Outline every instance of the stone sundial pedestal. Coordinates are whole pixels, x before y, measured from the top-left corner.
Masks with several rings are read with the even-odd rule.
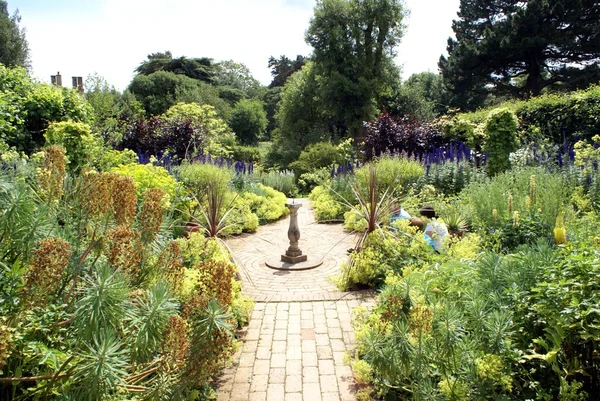
[[[299,247],[300,233],[298,225],[298,210],[303,204],[291,202],[293,203],[286,203],[286,207],[290,210],[290,222],[287,235],[289,240],[289,246],[285,253],[281,255],[279,260],[269,260],[264,263],[268,266],[267,267],[280,270],[305,270],[314,268],[321,265],[322,261],[318,261],[310,260],[307,255],[303,253]]]

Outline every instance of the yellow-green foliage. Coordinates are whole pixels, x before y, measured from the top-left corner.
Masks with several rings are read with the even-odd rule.
[[[397,235],[383,234],[378,231],[373,231],[368,237],[361,251],[350,255],[350,261],[342,264],[342,273],[337,282],[338,286],[342,289],[348,289],[357,283],[374,287],[383,282],[386,276],[394,272],[399,273],[407,266],[418,261],[428,260],[436,254],[426,245],[419,234],[412,236],[408,234],[401,233]]]
[[[289,210],[285,205],[287,198],[284,194],[270,187],[265,186],[261,184],[257,184],[254,192],[246,192],[242,194],[243,199],[249,204],[251,211],[255,213],[260,221],[267,222],[273,221],[289,214]]]
[[[229,183],[232,177],[232,173],[228,170],[220,167],[209,164],[194,163],[192,164],[185,164],[179,167],[178,172],[178,178],[190,192],[199,199],[206,193],[206,189],[209,185],[215,187],[220,191],[227,191]]]
[[[377,184],[383,191],[391,185],[399,193],[407,192],[410,185],[416,183],[425,173],[425,169],[419,162],[410,160],[403,158],[385,156],[376,161]],[[361,189],[366,188],[369,177],[369,165],[365,165],[356,171],[356,175]]]
[[[185,269],[185,281],[183,287],[183,293],[189,295],[202,278],[194,267],[199,262],[212,259],[221,262],[230,263],[229,254],[216,239],[206,239],[200,232],[195,232],[190,234],[188,238],[181,238],[176,240],[181,252],[181,260]]]
[[[136,164],[138,162],[138,158],[135,152],[131,150],[126,149],[122,151],[110,149],[111,150],[105,150],[99,160],[97,166],[100,171],[107,171],[115,167],[122,165]]]
[[[228,201],[225,202],[225,206],[231,204],[233,208],[227,217],[228,224],[232,225],[223,231],[223,235],[235,234],[239,234],[242,232],[254,232],[259,225],[259,220],[257,215],[251,211],[250,205],[244,198],[233,193],[231,193],[227,196],[231,197],[236,196],[236,197],[232,204]]]
[[[241,282],[234,279],[232,282],[232,295],[231,312],[233,316],[236,320],[239,327],[241,327],[249,322],[251,313],[253,309],[254,305],[254,301],[250,298],[242,294],[242,289]]]
[[[468,259],[473,260],[480,254],[481,250],[481,237],[474,233],[468,233],[461,238],[457,237],[450,240],[447,256],[457,259]]]
[[[497,355],[491,354],[487,354],[475,361],[478,375],[481,380],[492,382],[492,385],[502,387],[506,392],[511,392],[512,388],[512,380],[511,376],[506,374],[503,360]]]
[[[333,194],[326,188],[322,186],[316,186],[310,194],[309,197],[313,202],[313,208],[317,221],[325,221],[338,220],[342,218],[343,214],[347,209],[337,198],[337,196]]]
[[[463,381],[450,377],[450,378],[442,380],[438,383],[438,385],[440,392],[446,399],[458,401],[466,401],[471,400],[471,390],[469,384]]]
[[[354,377],[357,383],[362,384],[370,383],[373,379],[373,375],[372,368],[366,361],[358,359],[354,359],[351,363],[352,368]]]
[[[110,171],[120,175],[132,177],[136,185],[136,189],[138,197],[140,200],[144,192],[149,189],[158,188],[164,190],[168,195],[170,200],[175,196],[177,185],[175,179],[169,174],[167,170],[161,167],[148,164],[144,165],[140,164],[129,164],[112,168]]]
[[[176,240],[181,252],[181,257],[185,268],[190,268],[199,262],[210,259],[214,259],[220,262],[229,262],[229,256],[226,250],[225,251],[216,239],[206,239],[202,233],[195,232],[190,234],[188,238],[181,238]]]
[[[347,230],[354,231],[362,232],[366,231],[367,227],[367,222],[363,216],[359,214],[354,210],[348,210],[344,215],[344,226]]]
[[[90,126],[84,123],[68,121],[63,122],[56,122],[50,124],[44,135],[47,145],[58,145],[62,146],[66,149],[69,167],[70,169],[74,169],[89,165],[95,161],[101,155],[101,144],[102,142],[100,138],[92,134]]]
[[[229,154],[224,154],[222,147],[222,143],[229,140],[229,138],[233,136],[227,123],[219,117],[215,107],[207,104],[201,105],[194,103],[178,103],[167,110],[160,118],[167,122],[189,121],[195,130],[202,133],[202,138],[203,143],[208,149],[209,153],[220,156],[229,156]]]
[[[592,144],[585,141],[580,141],[576,142],[574,146],[575,156],[575,165],[582,168],[582,174],[585,175],[589,174],[593,169],[595,164],[596,166],[599,160],[600,162],[600,147],[597,145],[600,145],[600,135],[595,135],[592,139]]]

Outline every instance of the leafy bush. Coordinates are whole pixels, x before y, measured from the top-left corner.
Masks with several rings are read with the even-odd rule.
[[[242,198],[249,204],[250,210],[257,215],[260,222],[271,222],[289,214],[289,210],[285,205],[287,201],[287,197],[282,193],[272,188],[259,184],[256,187],[252,188],[252,192],[246,192],[242,194]]]
[[[333,194],[329,189],[321,186],[318,186],[313,189],[309,195],[309,199],[313,201],[313,208],[317,221],[322,222],[329,222],[338,220],[338,221],[342,219],[344,214],[348,209],[342,202],[337,195]]]
[[[175,196],[177,191],[177,184],[174,178],[169,174],[167,170],[161,167],[148,164],[144,165],[140,164],[127,164],[112,168],[110,171],[120,175],[132,177],[136,185],[137,194],[139,199],[149,189],[156,188],[164,190],[172,200]]]
[[[261,161],[260,148],[255,146],[248,146],[236,145],[232,147],[232,159],[239,161],[251,162],[256,163]]]
[[[415,227],[409,227],[407,220],[399,222],[399,227],[403,230],[403,234],[398,235],[384,234],[378,230],[369,234],[359,252],[350,253],[350,261],[342,264],[342,273],[337,279],[337,284],[340,289],[347,290],[362,286],[377,288],[382,284],[388,275],[399,274],[408,266],[425,262],[432,259],[435,255],[431,249],[422,239],[422,235],[416,233]]]
[[[298,189],[294,182],[294,173],[288,170],[283,171],[272,171],[266,174],[261,175],[260,179],[262,184],[266,186],[271,187],[283,193],[288,197],[295,197],[298,193]]]
[[[395,118],[384,112],[373,121],[365,124],[366,136],[362,150],[363,156],[366,160],[370,160],[374,157],[378,157],[388,152],[395,154],[400,154],[404,153],[409,156],[419,157],[444,143],[444,139],[442,135],[434,126],[421,124],[416,120],[406,117],[401,119]]]
[[[242,144],[256,144],[263,136],[267,127],[268,122],[265,110],[264,105],[261,101],[254,99],[242,99],[233,108],[229,122],[231,129],[235,132],[238,139]]]
[[[297,177],[299,177],[306,173],[311,173],[323,168],[327,168],[327,172],[334,165],[342,164],[345,161],[343,151],[337,146],[329,142],[320,142],[308,145],[300,154],[297,160],[290,164],[289,167],[293,170]]]
[[[70,170],[76,170],[92,164],[99,158],[101,150],[101,140],[93,135],[89,126],[83,123],[69,122],[56,122],[50,124],[44,135],[47,145],[59,145],[64,147],[67,151],[68,163]]]
[[[330,172],[328,168],[321,168],[312,172],[303,174],[299,176],[297,181],[299,190],[302,193],[310,193],[311,190],[317,186],[321,185],[325,185],[329,182]]]
[[[493,107],[470,113],[460,113],[449,121],[444,122],[444,132],[448,133],[457,132],[465,132],[464,139],[468,141],[470,134],[464,129],[466,124],[476,126],[482,126],[490,112],[496,109],[508,109],[514,112],[519,120],[519,130],[525,137],[536,133],[541,137],[551,140],[555,144],[563,144],[567,139],[571,144],[580,139],[589,139],[600,131],[600,124],[595,116],[600,115],[600,86],[596,85],[584,90],[574,91],[567,93],[549,93],[526,100],[520,101],[509,101]],[[471,147],[476,148],[475,144],[480,143],[480,130],[475,128],[474,142],[468,142]]]
[[[492,112],[486,121],[485,130],[486,133],[485,150],[488,154],[488,174],[492,176],[505,171],[510,168],[509,154],[517,150],[516,131],[518,124],[517,118],[510,110],[504,109],[497,109]]]
[[[91,108],[76,91],[51,85],[38,83],[31,79],[24,68],[8,68],[0,65],[0,123],[0,140],[4,141],[9,147],[14,146],[19,150],[29,154],[43,146],[45,141],[43,134],[51,122],[69,121],[89,123],[91,119]]]
[[[374,161],[377,174],[377,185],[380,192],[390,187],[398,194],[407,193],[411,185],[415,184],[424,174],[425,170],[419,162],[410,160],[403,157],[393,157],[385,156]],[[366,189],[369,175],[369,163],[355,171],[356,176],[361,190]]]
[[[110,149],[111,150],[105,150],[100,157],[97,163],[97,167],[102,171],[107,171],[115,167],[122,165],[136,164],[138,161],[138,156],[132,151],[128,149],[122,150],[123,151]]]

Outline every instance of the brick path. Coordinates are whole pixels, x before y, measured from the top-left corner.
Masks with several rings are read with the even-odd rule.
[[[259,228],[256,234],[239,236],[227,241],[239,266],[244,292],[256,301],[249,325],[242,333],[243,344],[234,357],[234,365],[225,371],[218,384],[218,401],[286,401],[290,400],[319,401],[355,401],[352,370],[342,362],[344,354],[355,346],[354,332],[351,323],[352,308],[361,305],[372,306],[374,294],[368,291],[346,293],[337,291],[335,287],[326,277],[340,273],[341,262],[346,258],[346,249],[352,247],[354,238],[343,231],[342,225],[319,225],[315,223],[314,215],[307,199],[295,200],[303,203],[298,218],[301,233],[300,248],[310,257],[323,258],[324,264],[313,270],[284,272],[267,268],[263,262],[284,251],[288,246],[287,232],[289,218]]]

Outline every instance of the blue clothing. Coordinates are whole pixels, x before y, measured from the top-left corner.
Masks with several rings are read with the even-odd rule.
[[[399,219],[405,219],[407,220],[411,218],[410,214],[403,209],[400,209],[400,211],[391,215],[390,222],[391,223]]]
[[[423,234],[424,241],[435,250],[436,250],[436,247],[433,238],[427,234]]]

